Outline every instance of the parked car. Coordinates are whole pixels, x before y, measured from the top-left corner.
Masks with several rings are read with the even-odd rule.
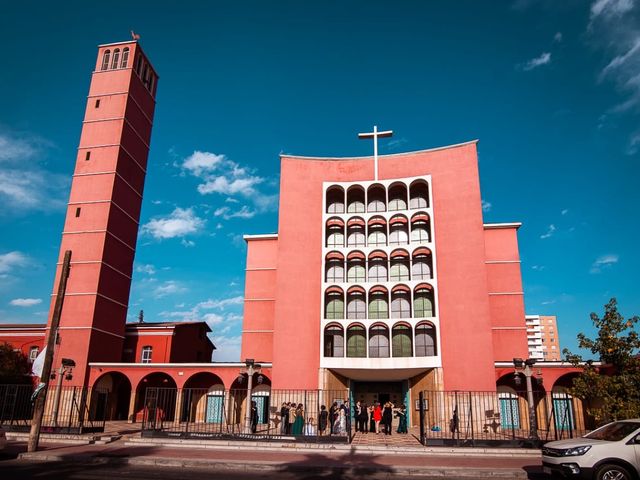
[[[567,477],[600,480],[640,480],[640,418],[613,422],[601,427],[582,437],[571,439],[549,442],[542,447],[542,459],[544,472],[548,474],[561,474]]]
[[[5,448],[7,443],[6,434],[3,428],[0,425],[0,450],[4,449]]]

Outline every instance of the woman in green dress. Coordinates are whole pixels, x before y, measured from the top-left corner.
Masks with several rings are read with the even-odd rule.
[[[298,404],[295,413],[295,420],[293,424],[292,431],[292,435],[302,435],[303,431],[304,421],[304,412],[302,404]]]
[[[399,422],[397,432],[398,433],[408,433],[407,424],[407,416],[406,407],[403,403],[400,408],[396,413],[397,418],[398,416]]]

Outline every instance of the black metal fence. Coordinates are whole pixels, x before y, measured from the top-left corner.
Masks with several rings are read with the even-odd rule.
[[[422,444],[432,446],[440,445],[453,446],[527,446],[536,447],[547,441],[571,438],[583,435],[593,428],[592,420],[586,414],[581,401],[565,393],[549,393],[533,392],[534,409],[530,409],[527,392],[424,391],[420,393],[420,436]]]
[[[104,431],[107,393],[97,389],[90,390],[86,388],[69,386],[64,386],[59,389],[55,386],[49,386],[46,399],[41,430],[42,433],[65,433],[78,434]],[[34,390],[33,385],[0,385],[0,424],[5,430],[14,431],[30,431],[33,413],[33,404],[32,397]]]
[[[213,390],[193,388],[178,389],[149,387],[146,391],[141,434],[146,437],[155,436],[183,438],[218,439],[254,439],[287,441],[336,442],[349,442],[351,438],[351,426],[350,411],[340,407],[348,397],[348,390],[262,390],[252,392],[250,405],[247,401],[247,390]]]

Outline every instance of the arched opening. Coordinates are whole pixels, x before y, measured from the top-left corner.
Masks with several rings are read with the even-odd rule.
[[[369,187],[367,194],[367,202],[368,200],[367,211],[370,212],[382,212],[386,211],[386,194],[385,190],[383,186],[379,184],[374,184]]]
[[[149,421],[173,421],[175,413],[177,387],[175,382],[172,377],[163,372],[155,372],[145,376],[139,383],[136,389],[135,412],[135,422],[142,421],[145,412]]]
[[[429,322],[421,322],[416,325],[415,330],[415,356],[420,357],[435,356],[437,355],[436,340],[436,333],[434,325]]]
[[[411,316],[410,289],[404,285],[398,285],[392,290],[391,297],[391,318],[410,318]]]
[[[369,282],[386,282],[388,278],[387,265],[387,259],[386,254],[382,251],[373,251],[369,256],[368,265],[368,276]]]
[[[390,186],[389,191],[389,195],[388,210],[390,211],[407,210],[407,189],[405,184],[399,183],[395,183]]]
[[[409,266],[409,254],[404,250],[396,250],[391,253],[390,269],[389,272],[390,280],[394,282],[403,281],[410,281]]]
[[[330,287],[325,293],[325,319],[344,319],[344,294],[341,288],[335,287]]]
[[[433,278],[432,269],[432,258],[431,251],[426,248],[422,247],[417,249],[413,253],[413,259],[411,275],[414,280],[428,280]]]
[[[371,247],[374,246],[387,246],[387,227],[385,219],[381,217],[372,217],[368,223],[368,230],[367,245]]]
[[[390,356],[389,347],[389,330],[387,326],[383,324],[373,324],[369,330],[369,358],[387,358]]]
[[[570,390],[573,385],[573,380],[579,375],[576,371],[560,376],[554,384],[551,390],[552,413],[554,420],[554,426],[557,431],[564,432],[577,429],[582,430],[590,429],[594,428],[596,424],[595,419],[587,414],[587,410],[582,400],[571,395]]]
[[[366,357],[367,352],[366,330],[364,326],[359,324],[349,325],[347,329],[347,357],[352,358],[362,358]]]
[[[414,318],[427,318],[435,316],[433,288],[427,284],[419,284],[414,291]]]
[[[127,68],[128,64],[129,52],[130,51],[128,47],[125,47],[123,50],[121,65],[121,68]]]
[[[111,67],[111,69],[116,69],[119,67],[120,53],[120,49],[116,48],[113,53],[113,57]]]
[[[325,232],[326,236],[326,246],[332,248],[340,247],[344,247],[344,223],[341,219],[336,217],[337,218],[331,218],[327,220]]]
[[[429,208],[429,187],[426,181],[422,180],[417,180],[412,182],[410,186],[410,209]]]
[[[325,282],[332,283],[339,283],[344,282],[344,259],[343,255],[339,252],[331,252],[326,256],[325,263]]]
[[[364,220],[358,217],[356,217],[349,220],[347,226],[347,247],[362,247],[366,246],[365,228],[365,224]]]
[[[402,215],[396,215],[390,219],[389,226],[389,245],[405,245],[409,243],[408,226],[408,222],[406,217]]]
[[[392,329],[392,353],[393,357],[409,357],[413,356],[412,349],[412,330],[410,326],[404,323],[396,323]]]
[[[338,186],[332,186],[327,189],[326,196],[326,213],[344,213],[345,197],[345,193],[343,188]]]
[[[332,358],[337,357],[344,357],[344,331],[341,325],[335,324],[330,324],[325,327],[324,334],[324,356]]]
[[[411,241],[414,243],[427,243],[431,241],[430,226],[430,221],[429,216],[425,213],[418,213],[412,217],[411,222]]]
[[[108,69],[110,60],[111,51],[107,49],[107,50],[104,51],[103,56],[101,68],[101,71],[104,71]]]
[[[366,281],[365,257],[363,253],[356,251],[349,254],[347,258],[347,282],[352,283],[361,283]]]
[[[366,319],[366,312],[365,291],[360,287],[351,287],[347,293],[347,319]]]
[[[225,387],[223,381],[215,374],[208,372],[200,372],[193,375],[186,381],[182,390],[181,409],[180,421],[212,423],[222,423],[224,416],[224,409]]]
[[[141,53],[140,55],[139,53],[137,56],[135,69],[136,73],[139,77],[141,76],[142,68],[142,62],[143,62]]]
[[[128,420],[129,408],[132,389],[129,379],[123,374],[119,372],[109,372],[99,377],[93,384],[91,398],[91,419],[100,420],[104,419],[109,421],[118,420]]]
[[[368,319],[385,319],[389,318],[388,292],[383,286],[374,286],[369,292]]]
[[[363,188],[359,186],[353,186],[348,189],[347,194],[347,213],[365,213],[365,193]]]
[[[502,429],[513,430],[517,430],[522,428],[522,422],[520,408],[520,397],[512,387],[503,385],[497,387],[500,415],[500,425]]]

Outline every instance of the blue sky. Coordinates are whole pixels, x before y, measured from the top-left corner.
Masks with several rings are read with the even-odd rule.
[[[235,360],[239,355],[245,259],[244,234],[276,232],[279,154],[347,156],[371,154],[371,142],[358,141],[356,134],[373,126],[395,130],[394,138],[381,142],[381,153],[416,150],[478,139],[481,181],[486,222],[522,221],[519,237],[527,313],[557,314],[562,346],[575,349],[577,332],[593,333],[588,313],[601,311],[610,297],[617,296],[623,315],[640,314],[637,285],[640,189],[640,2],[636,0],[554,1],[519,0],[500,2],[325,1],[316,2],[110,2],[108,8],[98,4],[41,2],[27,8],[15,1],[5,5],[0,20],[3,60],[0,79],[0,322],[44,322],[89,82],[98,44],[126,40],[132,28],[142,36],[142,45],[160,75],[155,119],[130,306],[131,320],[144,308],[146,320],[206,319],[213,328],[218,360]]]

